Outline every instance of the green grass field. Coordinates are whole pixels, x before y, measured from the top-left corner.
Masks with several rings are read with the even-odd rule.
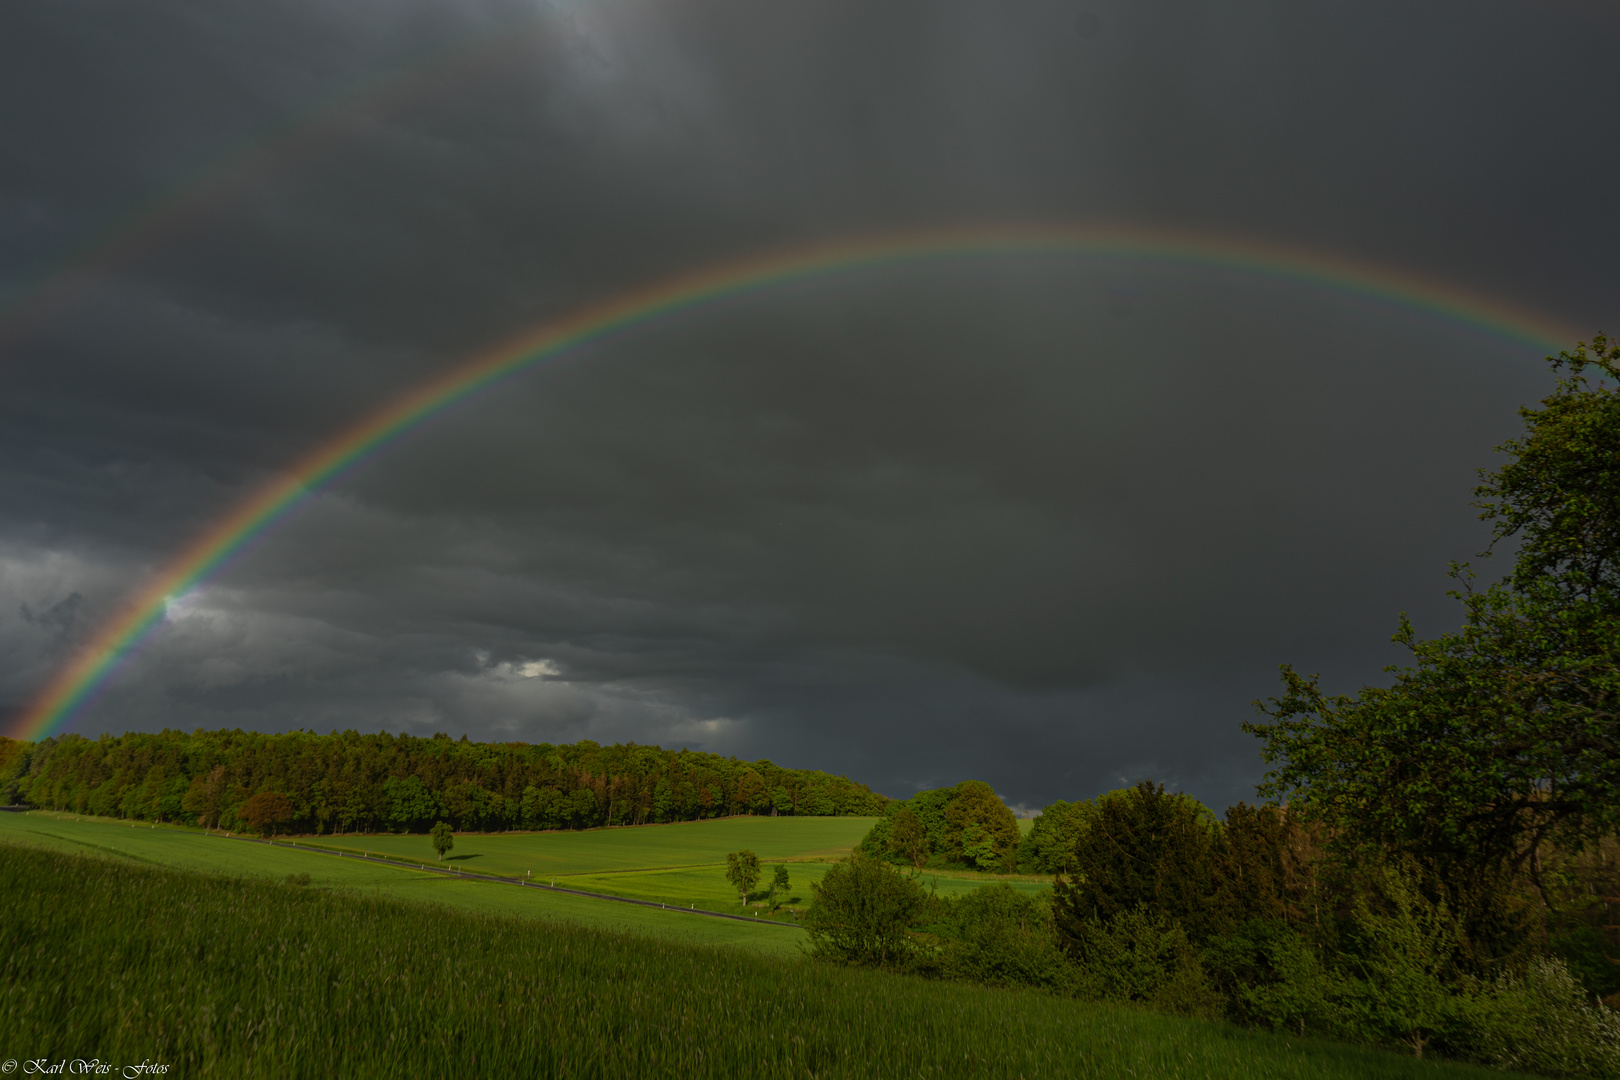
[[[607,871],[661,869],[697,866],[724,866],[726,853],[750,848],[765,862],[844,858],[870,829],[875,818],[794,818],[738,817],[661,825],[580,831],[480,834],[458,834],[448,859],[480,872],[518,877],[530,871],[536,879]],[[435,856],[425,835],[383,835],[310,838],[309,842],[352,851],[368,850],[405,858],[433,860]]]
[[[0,814],[0,838],[26,836],[31,843],[62,849],[94,850],[150,863],[210,872],[275,877],[307,871],[319,885],[362,887],[404,899],[424,898],[469,910],[532,913],[710,943],[735,943],[770,953],[798,947],[798,939],[761,941],[749,927],[689,927],[692,917],[674,917],[598,901],[471,882],[456,882],[382,863],[379,856],[400,864],[456,867],[472,874],[518,877],[530,872],[534,881],[697,910],[763,914],[765,881],[755,891],[754,903],[745,908],[724,876],[726,853],[748,847],[760,855],[768,882],[771,866],[782,861],[789,865],[791,889],[777,900],[802,908],[810,903],[810,886],[869,831],[873,818],[733,818],[645,827],[572,832],[461,834],[444,862],[439,864],[426,836],[414,835],[302,838],[290,842],[315,852],[335,851],[372,856],[372,864],[208,836],[194,829],[146,825],[38,811],[28,814]],[[919,880],[943,896],[959,895],[997,878],[987,875],[945,876],[925,872]],[[1018,878],[1010,883],[1024,892],[1047,888],[1044,881]],[[778,911],[775,921],[793,922],[792,912]]]
[[[362,861],[205,835],[197,830],[128,825],[106,820],[35,812],[31,814],[0,813],[0,842],[62,852],[97,854],[130,862],[216,874],[281,880],[288,875],[307,873],[316,887],[356,889],[373,896],[412,902],[437,904],[465,912],[546,918],[689,943],[736,947],[767,955],[796,955],[802,951],[803,935],[798,930],[777,926],[764,927],[473,880],[455,880],[379,860]],[[426,838],[416,837],[420,847],[427,847]]]
[[[168,1077],[505,1075],[545,1077],[1122,1077],[1361,1080],[1460,1080],[1504,1073],[1062,999],[1033,992],[994,990],[666,941],[537,919],[474,913],[395,900],[375,890],[313,887],[140,865],[133,837],[112,838],[117,826],[98,826],[93,843],[128,850],[101,856],[80,839],[57,841],[88,855],[17,846],[11,841],[56,835],[6,823],[0,849],[0,1059],[164,1064]]]

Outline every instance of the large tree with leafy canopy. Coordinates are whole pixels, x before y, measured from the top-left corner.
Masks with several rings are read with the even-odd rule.
[[[1522,411],[1525,433],[1497,448],[1510,459],[1475,488],[1482,519],[1494,522],[1493,545],[1518,542],[1513,572],[1491,586],[1477,590],[1466,567],[1453,567],[1465,621],[1459,631],[1422,641],[1403,615],[1395,640],[1411,651],[1411,664],[1389,668],[1392,685],[1332,696],[1285,665],[1283,696],[1255,704],[1267,721],[1244,726],[1265,741],[1264,756],[1273,767],[1260,791],[1355,837],[1479,871],[1539,870],[1539,850],[1550,837],[1572,846],[1620,826],[1620,387],[1620,345],[1601,336],[1549,360],[1558,377],[1553,394]]]

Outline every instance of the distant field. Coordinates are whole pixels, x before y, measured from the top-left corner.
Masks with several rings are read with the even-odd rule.
[[[763,862],[844,858],[866,834],[876,818],[801,818],[737,817],[628,828],[526,833],[458,834],[448,859],[480,872],[518,877],[530,872],[536,879],[619,870],[641,870],[724,864],[727,852],[752,849]],[[353,851],[369,850],[407,858],[432,860],[435,856],[426,835],[383,835],[310,838],[310,843]]]
[[[516,915],[555,920],[690,943],[736,947],[765,955],[798,955],[804,938],[802,932],[778,926],[765,927],[485,882],[449,879],[381,861],[360,861],[209,836],[195,830],[120,824],[112,821],[37,813],[27,814],[0,813],[0,845],[15,844],[67,853],[98,854],[145,864],[214,874],[280,880],[288,875],[308,873],[314,887],[351,889],[374,896],[420,903],[436,904],[471,913]]]
[[[740,913],[746,910],[724,875],[726,853],[748,847],[760,856],[764,875],[755,897],[764,891],[775,863],[788,863],[791,887],[779,900],[801,909],[811,902],[810,886],[860,841],[875,818],[736,818],[645,827],[571,832],[460,834],[447,858],[439,864],[426,835],[387,835],[298,838],[299,847],[459,868],[476,875],[523,877],[566,887],[699,910]],[[650,912],[591,899],[530,892],[486,883],[449,880],[378,861],[363,862],[207,836],[193,829],[131,824],[76,815],[37,811],[30,814],[0,814],[0,836],[60,850],[90,850],[155,864],[207,872],[277,878],[308,871],[319,885],[363,888],[399,898],[439,902],[465,910],[532,914],[695,941],[742,944],[757,951],[776,953],[798,948],[799,934],[784,934],[763,942],[750,926]],[[944,897],[959,895],[998,878],[981,875],[943,876],[925,872],[918,880]],[[1030,893],[1047,887],[1045,881],[1015,880],[1013,887]],[[782,911],[777,919],[792,922],[792,914]]]
[[[0,987],[0,1059],[85,1059],[166,1066],[168,1076],[515,1076],[679,1078],[794,1077],[1220,1078],[1234,1080],[1435,1080],[1504,1077],[1500,1072],[1022,992],[990,989],[691,946],[535,920],[472,914],[394,901],[384,896],[134,865],[129,857],[84,857],[8,845],[0,848]],[[113,838],[119,827],[78,822],[96,830],[84,836],[134,851],[135,837]],[[194,836],[220,854],[237,847],[292,859],[301,854]],[[0,841],[49,837],[49,829],[30,833],[4,814]],[[796,931],[732,924],[762,936],[797,937]],[[517,887],[485,885],[483,893],[526,893]],[[345,867],[348,860],[309,858]]]

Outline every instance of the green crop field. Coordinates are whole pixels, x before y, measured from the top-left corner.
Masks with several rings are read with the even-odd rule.
[[[994,990],[672,942],[531,918],[472,914],[349,889],[329,889],[139,865],[131,837],[118,857],[14,846],[26,834],[9,821],[0,842],[0,1051],[0,1058],[164,1065],[168,1076],[431,1076],[499,1074],[553,1077],[896,1077],[903,1076],[1320,1078],[1330,1080],[1503,1077],[1500,1072],[1067,1000],[1034,992]]]

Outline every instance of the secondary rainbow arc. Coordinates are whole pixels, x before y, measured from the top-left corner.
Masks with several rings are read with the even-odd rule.
[[[1115,258],[1212,269],[1252,278],[1293,281],[1332,293],[1389,304],[1543,351],[1571,345],[1580,334],[1550,318],[1440,282],[1388,267],[1236,237],[1143,229],[1030,226],[994,226],[916,232],[793,248],[685,273],[602,301],[564,318],[524,332],[477,353],[410,390],[318,446],[199,535],[109,619],[71,661],[58,670],[11,725],[14,738],[35,740],[57,733],[106,682],[124,659],[162,623],[169,600],[202,583],[247,543],[267,531],[315,491],[430,418],[499,383],[612,334],[722,300],[819,277],[911,262],[1037,256]]]

